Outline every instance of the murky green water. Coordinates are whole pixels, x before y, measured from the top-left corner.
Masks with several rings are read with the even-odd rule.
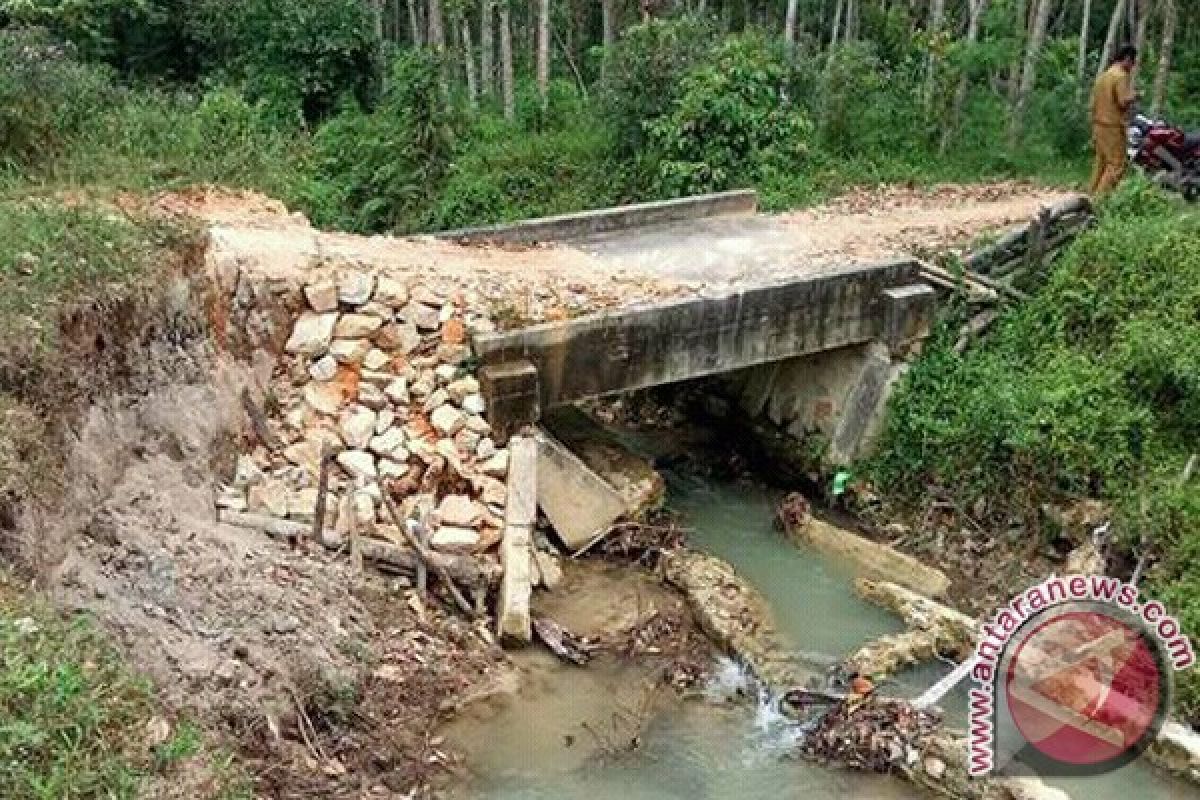
[[[648,676],[626,666],[603,662],[581,669],[565,667],[543,653],[530,650],[517,658],[523,675],[521,692],[506,701],[475,710],[452,726],[448,737],[467,757],[470,779],[461,787],[462,797],[498,800],[593,800],[597,798],[709,800],[778,800],[790,798],[868,800],[906,800],[925,796],[899,780],[823,769],[786,757],[794,748],[796,732],[765,703],[728,701],[743,675],[727,664],[704,699],[682,701],[659,696],[644,726],[632,721],[632,709],[644,706]],[[727,559],[764,594],[775,612],[777,627],[814,664],[842,658],[868,639],[902,629],[898,619],[854,596],[849,572],[815,553],[794,546],[771,526],[778,495],[757,486],[707,481],[690,474],[667,474],[669,503],[686,517],[694,545]],[[1191,790],[1139,765],[1103,778],[1059,784],[1078,800],[1165,800],[1195,795]],[[902,676],[887,691],[914,696],[940,675],[933,665]],[[965,701],[952,695],[947,701],[949,715],[965,717]],[[634,735],[638,747],[627,747]]]

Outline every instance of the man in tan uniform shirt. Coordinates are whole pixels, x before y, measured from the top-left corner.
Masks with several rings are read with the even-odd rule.
[[[1091,101],[1091,115],[1095,160],[1089,191],[1094,196],[1104,194],[1112,190],[1121,179],[1126,168],[1126,130],[1128,113],[1136,98],[1131,85],[1131,73],[1137,58],[1137,49],[1131,46],[1123,46],[1109,68],[1099,75],[1094,85]]]

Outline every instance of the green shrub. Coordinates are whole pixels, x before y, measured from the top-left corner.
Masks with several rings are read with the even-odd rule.
[[[880,487],[894,496],[919,501],[933,484],[965,506],[986,495],[998,512],[1033,523],[1043,502],[1062,503],[1084,497],[1100,497],[1114,504],[1118,545],[1125,548],[1154,541],[1159,563],[1149,574],[1154,588],[1179,613],[1189,635],[1200,634],[1200,488],[1178,485],[1179,472],[1200,439],[1200,314],[1200,216],[1141,181],[1130,180],[1101,208],[1101,224],[1075,242],[1035,296],[1002,318],[991,335],[961,357],[951,350],[961,318],[948,319],[894,396],[878,454],[868,468]],[[1193,677],[1186,684],[1183,707],[1188,714],[1200,715],[1200,680]]]
[[[44,30],[18,29],[0,29],[0,158],[12,165],[39,164],[60,153],[79,130],[118,95],[105,68],[80,64],[72,58],[71,47],[54,42]]]
[[[797,171],[805,160],[812,127],[805,113],[788,98],[789,69],[783,51],[755,35],[730,38],[717,47],[711,59],[685,73],[679,81],[679,95],[664,114],[647,122],[649,145],[657,161],[654,189],[657,194],[674,196],[723,190],[735,185],[754,184],[764,171],[780,168]]]
[[[360,231],[414,231],[427,226],[431,206],[449,168],[454,150],[456,117],[439,85],[439,63],[427,53],[411,52],[394,63],[389,92],[375,113],[366,113],[356,108],[346,109],[323,125],[314,136],[313,149],[306,176],[297,194],[316,223]]]

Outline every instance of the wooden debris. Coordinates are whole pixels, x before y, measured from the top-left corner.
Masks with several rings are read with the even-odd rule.
[[[432,553],[423,546],[417,536],[411,532],[389,497],[385,493],[382,498],[383,506],[388,512],[403,537],[412,549],[420,563],[433,570],[452,597],[455,603],[463,614],[472,620],[477,619],[478,615],[473,605],[469,603],[460,591],[449,572],[443,564],[432,557]]]
[[[532,617],[532,627],[538,639],[553,653],[562,660],[580,666],[584,665],[590,661],[596,646],[585,638],[576,635],[547,617],[536,616]]]
[[[255,435],[261,444],[271,453],[279,452],[283,447],[270,428],[264,411],[256,404],[251,395],[248,387],[243,387],[240,396],[241,403],[249,418]]]
[[[218,521],[235,526],[257,530],[267,534],[272,537],[286,539],[292,541],[302,538],[309,532],[309,528],[306,524],[294,521],[282,519],[265,514],[232,511],[227,509],[219,509],[218,514]]]

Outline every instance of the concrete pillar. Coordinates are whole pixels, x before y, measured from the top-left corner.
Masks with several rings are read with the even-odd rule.
[[[509,443],[510,454],[504,531],[500,551],[503,574],[500,587],[497,611],[497,635],[501,641],[522,644],[529,643],[532,639],[530,603],[533,583],[532,534],[536,521],[538,444],[532,437],[516,436]]]
[[[478,373],[481,389],[485,399],[494,440],[501,444],[520,429],[537,421],[540,416],[539,381],[537,369],[531,362],[522,360],[483,366]]]
[[[882,294],[883,302],[883,316],[880,337],[895,355],[901,355],[909,349],[912,344],[929,336],[932,331],[936,308],[937,296],[933,287],[927,284],[920,283],[885,289]]]

